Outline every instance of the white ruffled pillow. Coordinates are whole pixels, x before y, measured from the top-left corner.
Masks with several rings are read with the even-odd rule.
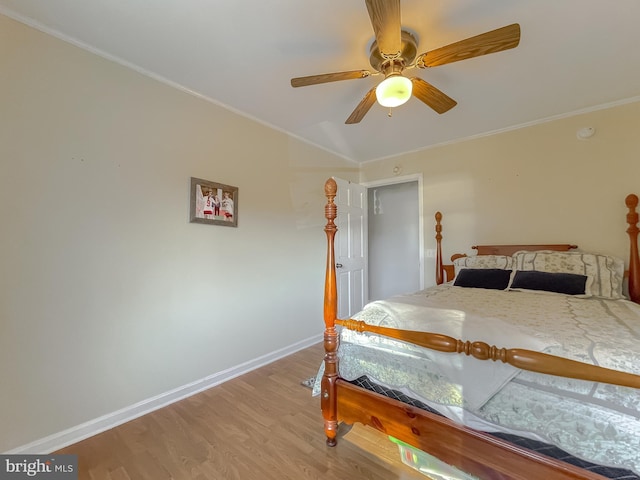
[[[513,263],[513,257],[504,255],[476,255],[472,256],[468,256],[456,258],[453,262],[456,277],[462,268],[476,269],[498,269],[511,270]]]
[[[611,256],[580,252],[561,252],[546,250],[542,251],[521,251],[513,254],[513,269],[517,271],[536,271],[554,273],[568,273],[585,275],[594,279],[590,283],[590,290],[587,294],[596,297],[611,299],[617,299],[624,298],[622,291],[624,271],[624,263],[621,259]]]

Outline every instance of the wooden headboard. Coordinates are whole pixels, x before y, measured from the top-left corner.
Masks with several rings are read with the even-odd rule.
[[[640,257],[638,251],[638,235],[640,231],[638,227],[639,216],[636,210],[638,205],[638,196],[631,194],[626,197],[625,201],[628,211],[626,218],[628,226],[627,231],[630,241],[629,270],[625,273],[628,278],[629,298],[636,303],[640,303]],[[505,255],[510,256],[514,253],[521,250],[533,251],[542,250],[567,251],[577,248],[577,245],[569,244],[525,244],[521,245],[483,245],[473,246],[478,255]],[[436,283],[440,284],[453,280],[455,273],[454,264],[444,264],[442,260],[442,213],[437,211],[435,215],[436,247]],[[458,258],[466,257],[468,255],[459,253],[451,256],[451,262]]]
[[[532,251],[545,250],[562,251],[566,251],[577,248],[577,245],[569,244],[522,244],[520,245],[482,245],[472,246],[471,248],[477,250],[477,255],[502,255],[511,256],[516,252],[521,250]],[[442,227],[441,223],[442,217],[442,212],[436,212],[435,216],[436,222],[436,239],[437,243],[436,256],[436,283],[441,284],[447,281],[453,280],[455,273],[454,264],[444,264],[442,260]],[[452,262],[458,258],[462,258],[467,256],[466,254],[456,253],[451,256]]]

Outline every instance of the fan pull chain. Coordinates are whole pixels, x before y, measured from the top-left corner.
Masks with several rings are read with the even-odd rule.
[[[391,107],[389,108],[388,117],[392,117],[392,109]]]

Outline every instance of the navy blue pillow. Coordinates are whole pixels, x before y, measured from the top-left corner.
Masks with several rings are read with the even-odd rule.
[[[586,295],[586,285],[588,277],[584,275],[567,273],[554,273],[535,271],[516,271],[512,282],[510,286],[511,289],[520,289],[544,291],[574,295]]]
[[[463,268],[458,273],[454,281],[454,286],[491,289],[505,290],[509,283],[511,272],[511,270],[499,269],[475,269]]]

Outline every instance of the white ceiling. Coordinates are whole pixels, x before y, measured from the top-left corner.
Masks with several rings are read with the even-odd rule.
[[[458,106],[440,116],[414,97],[388,117],[387,110],[376,104],[358,125],[343,124],[367,91],[382,78],[374,77],[296,88],[289,86],[291,77],[370,68],[367,51],[374,37],[364,0],[33,0],[0,0],[0,12],[175,86],[184,89],[358,163],[386,157],[618,103],[640,99],[640,0],[404,0],[402,4],[402,25],[417,34],[420,53],[512,23],[521,24],[521,44],[515,49],[414,72],[457,101]]]

